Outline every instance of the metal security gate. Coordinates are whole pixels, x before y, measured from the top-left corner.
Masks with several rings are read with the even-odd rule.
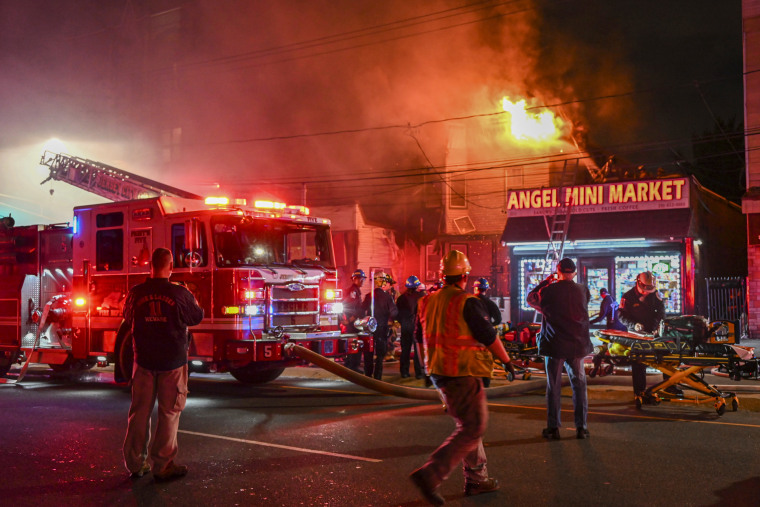
[[[711,322],[719,320],[733,321],[736,325],[737,333],[737,344],[741,338],[748,338],[748,329],[746,287],[746,279],[742,277],[721,277],[717,278],[706,278],[707,292],[708,320]]]

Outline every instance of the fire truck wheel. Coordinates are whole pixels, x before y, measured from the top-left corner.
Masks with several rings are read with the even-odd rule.
[[[284,368],[263,369],[259,366],[255,365],[249,365],[244,367],[230,370],[231,375],[238,381],[248,384],[262,384],[273,380],[280,376],[284,372]]]

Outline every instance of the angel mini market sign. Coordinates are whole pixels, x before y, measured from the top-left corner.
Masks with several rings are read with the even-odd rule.
[[[507,210],[509,217],[524,217],[550,215],[555,213],[560,208],[571,206],[571,214],[580,214],[689,208],[689,186],[687,178],[678,178],[611,183],[577,186],[519,190],[509,191],[507,195]]]

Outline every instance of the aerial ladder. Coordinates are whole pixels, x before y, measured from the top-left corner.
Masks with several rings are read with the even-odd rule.
[[[554,210],[550,220],[545,214],[544,221],[548,236],[548,241],[541,278],[543,280],[552,272],[558,261],[564,257],[564,248],[569,228],[573,203],[571,198],[568,202],[561,202]],[[573,160],[565,160],[563,166],[559,185],[557,189],[557,195],[561,196],[564,188],[573,186],[581,159],[577,158]],[[534,315],[534,322],[541,322],[541,313],[536,311]]]
[[[64,154],[54,153],[46,150],[41,157],[40,165],[48,166],[50,171],[49,175],[41,184],[51,180],[62,181],[79,188],[116,202],[130,200],[166,196],[179,197],[189,199],[202,199],[201,196],[116,168],[106,164]]]

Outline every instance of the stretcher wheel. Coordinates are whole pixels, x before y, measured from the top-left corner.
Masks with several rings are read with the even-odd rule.
[[[737,397],[733,397],[731,403],[731,405],[732,411],[736,412],[738,410],[739,404],[738,400],[735,398]]]
[[[531,377],[531,373],[529,372],[525,372],[523,375],[522,379],[528,381]]]
[[[642,398],[637,396],[635,399],[635,403],[636,409],[641,410],[642,408]]]
[[[588,377],[591,378],[595,378],[597,373],[598,368],[597,367],[593,367],[588,374]]]
[[[604,375],[611,375],[614,371],[614,366],[611,364],[609,364],[603,369]]]
[[[507,372],[507,379],[510,383],[511,382],[514,380],[514,374],[513,376],[512,372]]]
[[[720,399],[719,406],[716,407],[716,411],[719,416],[722,416],[726,411],[726,405],[724,401]]]

